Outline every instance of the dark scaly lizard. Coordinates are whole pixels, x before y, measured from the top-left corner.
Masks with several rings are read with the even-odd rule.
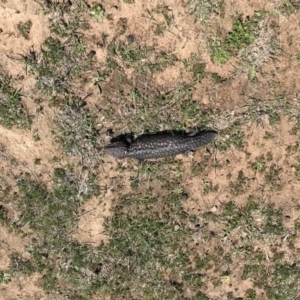
[[[105,147],[105,152],[116,158],[121,159],[127,157],[135,158],[140,161],[147,159],[158,158],[173,156],[192,150],[209,143],[217,136],[217,132],[212,130],[197,130],[189,133],[181,132],[182,133],[174,132],[159,132],[155,134],[148,134],[142,135],[131,141],[130,139],[123,138],[123,140],[118,140]]]

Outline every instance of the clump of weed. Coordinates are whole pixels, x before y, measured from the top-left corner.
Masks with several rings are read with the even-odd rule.
[[[99,22],[102,23],[104,19],[105,13],[105,11],[101,4],[96,4],[90,9],[89,14],[93,17]]]
[[[292,154],[296,153],[299,149],[300,147],[300,143],[298,142],[297,142],[293,145],[289,145],[286,147],[286,151],[288,154]]]
[[[126,63],[130,63],[130,64],[138,62],[143,59],[143,60],[147,58],[153,51],[153,48],[151,48],[144,46],[139,46],[135,47],[132,45],[124,45],[114,42],[110,43],[107,48],[110,54],[116,56],[120,56],[121,59]]]
[[[297,0],[286,0],[284,1],[283,1],[280,7],[280,12],[288,16],[296,12],[299,8],[299,4]]]
[[[206,195],[210,193],[211,192],[217,192],[219,188],[219,186],[217,185],[213,185],[211,181],[206,181],[208,180],[204,181],[203,179],[202,184],[202,190],[204,195]]]
[[[256,124],[264,126],[266,122],[267,123],[271,124],[269,125],[274,125],[279,123],[281,119],[280,114],[279,112],[281,108],[275,103],[271,105],[267,104],[265,105],[261,105],[261,101],[260,101],[256,99],[252,99],[248,107],[248,112],[249,116],[253,122],[257,123]]]
[[[237,255],[242,258],[247,258],[242,279],[253,278],[260,275],[258,266],[262,264],[265,259],[265,255],[263,251],[259,251],[253,247],[258,241],[259,245],[267,240],[273,243],[280,243],[285,233],[283,225],[283,219],[282,210],[274,208],[274,205],[262,203],[261,200],[257,201],[253,196],[249,196],[245,205],[239,206],[232,200],[223,204],[221,213],[217,215],[210,213],[203,216],[206,220],[223,224],[223,227],[219,233],[213,232],[204,232],[201,234],[214,244],[216,238],[221,234],[225,239],[230,238],[233,246],[229,252],[225,251],[217,251],[217,249],[209,250],[213,253],[207,253],[210,257],[217,254],[219,258],[215,257],[213,261],[216,270],[219,264],[223,265],[224,261],[232,262],[233,256]],[[272,285],[269,281],[265,281],[262,285],[259,285],[261,281],[258,277],[256,284],[262,289],[267,289]],[[272,270],[272,266],[270,266],[270,271]]]
[[[211,72],[210,77],[213,81],[215,83],[221,83],[227,80],[223,78],[216,73],[212,73]]]
[[[260,263],[257,260],[255,264],[254,260],[252,264],[248,263],[245,267],[243,277],[244,279],[249,278],[254,279],[254,285],[265,290],[268,299],[282,299],[293,300],[298,292],[299,286],[299,281],[300,269],[297,264],[293,264],[280,262],[276,262],[272,265],[265,265],[264,268],[259,268]],[[284,288],[287,284],[290,288]],[[257,270],[260,269],[260,271]]]
[[[149,12],[154,20],[155,18],[154,14],[155,15],[159,14],[163,15],[164,19],[164,21],[162,22],[156,23],[154,29],[154,34],[157,35],[163,35],[173,23],[174,19],[174,16],[171,9],[166,5],[158,5],[153,9],[150,11]]]
[[[10,256],[11,261],[10,266],[14,271],[14,273],[16,273],[19,275],[26,276],[30,276],[34,271],[34,267],[31,262],[30,260],[26,260],[23,258],[22,258],[20,254],[16,252],[13,252]]]
[[[12,78],[0,72],[0,124],[5,127],[10,128],[15,127],[23,129],[28,129],[30,126],[30,119],[23,104],[22,104],[20,91],[12,87]]]
[[[244,21],[241,17],[236,18],[233,22],[232,29],[226,36],[223,40],[220,37],[220,33],[216,34],[215,38],[210,41],[210,44],[212,52],[212,58],[217,64],[221,64],[227,61],[231,57],[237,55],[239,51],[246,46],[251,44],[258,35],[259,33],[259,24],[261,20],[265,18],[266,12],[258,12],[251,17],[247,17]]]
[[[35,166],[36,165],[40,165],[41,163],[41,159],[39,158],[35,158],[34,161]]]
[[[295,173],[297,180],[300,180],[300,156],[298,156],[297,159],[298,164],[293,166],[295,170]]]
[[[281,169],[277,166],[274,164],[272,164],[268,170],[266,172],[265,177],[265,181],[266,183],[274,188],[279,189],[281,188],[280,177],[280,173]]]
[[[98,161],[100,146],[98,140],[98,132],[100,124],[97,123],[97,118],[84,107],[85,103],[79,98],[73,97],[71,105],[67,105],[57,119],[57,127],[54,132],[58,140],[62,145],[65,152],[69,154],[83,158],[85,163],[94,163]]]
[[[0,271],[0,282],[6,284],[10,282],[11,280],[11,274],[8,272],[4,272]]]
[[[221,151],[226,151],[229,147],[234,147],[238,149],[242,149],[243,147],[243,142],[244,134],[240,126],[236,125],[232,125],[224,130],[220,133],[220,137],[216,142],[217,148]]]
[[[204,78],[205,74],[205,70],[206,64],[204,63],[197,63],[193,65],[192,70],[193,78],[200,82]]]
[[[43,273],[42,283],[44,288],[49,291],[59,287],[62,281],[68,283],[68,294],[75,290],[78,295],[90,295],[94,292],[108,293],[114,296],[122,295],[130,297],[137,296],[142,299],[149,295],[157,295],[157,299],[167,299],[183,294],[187,288],[197,291],[202,278],[197,273],[207,265],[205,263],[197,264],[197,272],[195,272],[189,258],[192,253],[188,247],[192,242],[193,233],[189,228],[197,223],[197,219],[188,217],[181,209],[180,201],[182,191],[170,193],[166,200],[162,202],[155,197],[128,195],[120,201],[116,207],[114,216],[106,221],[107,230],[111,237],[107,245],[98,247],[96,251],[85,245],[81,245],[71,239],[77,209],[87,197],[95,192],[90,176],[83,176],[79,178],[67,167],[55,169],[53,176],[53,186],[52,191],[47,190],[43,184],[35,182],[29,177],[24,177],[19,180],[19,187],[22,197],[20,204],[21,215],[19,225],[28,224],[37,234],[30,247],[31,259],[27,261],[13,258],[19,264],[12,264],[11,272],[29,274],[34,271]],[[86,193],[80,191],[87,181],[89,188]]]
[[[29,38],[29,34],[32,26],[32,22],[33,21],[29,20],[25,22],[21,22],[17,24],[17,28],[20,33],[24,38],[28,40]]]
[[[207,166],[208,165],[204,163],[206,162],[197,163],[193,162],[192,169],[192,173],[195,177],[196,176],[202,173],[203,173]]]
[[[255,201],[251,195],[247,200],[246,206],[242,207],[238,207],[234,201],[230,201],[224,205],[224,209],[222,215],[222,220],[225,216],[226,224],[227,228],[231,230],[235,228],[239,227],[243,230],[248,232],[250,230],[252,236],[259,239],[263,239],[271,235],[276,235],[280,236],[283,232],[283,228],[282,211],[274,209],[273,205],[263,205],[256,201]],[[252,225],[255,224],[255,227]]]
[[[202,80],[205,76],[205,71],[206,63],[203,62],[196,54],[192,54],[190,58],[188,60],[184,60],[183,62],[186,69],[190,72],[191,72],[192,76],[195,81],[201,82]]]
[[[189,0],[187,4],[187,9],[188,13],[195,15],[196,19],[201,22],[206,22],[214,15],[218,15],[222,18],[224,17],[225,13],[225,4],[223,1],[209,0],[210,1],[204,0]]]
[[[275,135],[272,133],[268,131],[266,131],[264,137],[263,138],[267,140],[271,140],[274,139]]]
[[[219,38],[219,37],[218,33],[210,42],[211,47],[212,51],[212,57],[214,61],[216,64],[220,64],[224,63],[229,60],[230,56],[226,48],[222,42]]]
[[[256,290],[251,289],[247,289],[245,293],[246,296],[248,300],[253,300],[257,299],[257,295],[255,291]]]
[[[33,136],[33,140],[36,142],[40,141],[40,137],[36,132]]]
[[[230,182],[230,185],[231,191],[233,195],[239,195],[245,193],[246,188],[247,190],[248,183],[248,179],[244,174],[242,170],[240,170],[238,174],[237,180],[234,182]]]
[[[293,126],[291,131],[291,135],[292,134],[296,135],[299,131],[300,127],[300,112],[299,114],[298,110],[297,108],[294,114],[293,112]]]
[[[259,34],[251,44],[243,51],[242,56],[243,61],[245,66],[244,68],[248,75],[249,80],[253,81],[256,80],[256,76],[259,71],[258,69],[266,62],[276,58],[276,56],[281,55],[282,51],[280,47],[275,30],[271,30],[267,27],[263,28]]]
[[[83,246],[72,240],[71,234],[76,218],[76,214],[78,207],[92,195],[97,194],[98,190],[97,182],[95,176],[87,170],[83,170],[80,175],[74,173],[71,167],[56,168],[53,175],[53,188],[50,192],[44,184],[33,181],[28,174],[24,174],[18,181],[18,185],[22,199],[19,203],[19,207],[21,214],[18,225],[22,226],[25,224],[29,225],[37,234],[30,247],[31,257],[29,261],[22,260],[14,256],[11,267],[12,271],[25,274],[29,274],[33,272],[40,272],[44,274],[42,279],[43,287],[47,290],[53,289],[58,281],[62,278],[75,286],[77,290],[88,288],[88,282],[84,278],[86,271],[92,272],[94,263],[92,253],[87,246]],[[16,265],[13,261],[17,261]],[[59,277],[56,275],[60,273]]]
[[[253,170],[259,172],[263,172],[266,168],[266,160],[264,155],[260,155],[262,156],[257,157],[255,162],[252,163],[251,166]]]
[[[46,39],[42,45],[42,49],[40,53],[36,53],[35,51],[31,50],[29,54],[23,58],[28,68],[29,72],[36,74],[36,85],[38,89],[47,94],[51,95],[64,94],[64,95],[68,94],[69,84],[70,80],[82,71],[87,69],[90,63],[83,55],[86,47],[81,38],[76,34],[74,34],[64,43],[58,39],[50,37]]]
[[[173,54],[169,54],[165,52],[161,51],[162,52],[155,53],[153,61],[148,61],[141,65],[140,64],[139,71],[141,73],[145,73],[150,70],[150,73],[154,73],[163,71],[166,67],[171,66],[173,66],[176,61],[178,60],[176,56]]]
[[[85,12],[87,11],[88,7],[86,3],[82,1],[63,1],[35,0],[39,3],[44,14],[47,15],[49,23],[49,27],[52,32],[60,36],[65,37],[69,36],[80,29],[85,30],[89,28],[88,22],[85,17]]]
[[[0,223],[4,223],[6,222],[8,218],[8,214],[7,210],[4,206],[0,204]]]
[[[189,242],[191,236],[185,231],[186,217],[182,212],[180,205],[179,198],[177,193],[172,193],[172,195],[159,210],[157,200],[149,197],[143,197],[137,198],[132,195],[128,195],[120,204],[116,209],[114,217],[108,221],[106,225],[111,237],[109,244],[103,250],[102,270],[97,286],[99,291],[109,291],[116,295],[122,295],[130,298],[134,296],[140,298],[144,298],[148,295],[152,295],[156,294],[159,299],[168,299],[183,293],[186,286],[192,289],[201,282],[201,279],[193,274],[186,250],[184,245]],[[169,274],[166,279],[164,275],[167,270]],[[176,227],[179,221],[181,225]]]
[[[119,56],[124,63],[126,67],[135,67],[138,73],[143,74],[159,72],[163,70],[168,66],[172,66],[177,60],[177,57],[173,54],[169,54],[163,51],[159,52],[155,52],[153,48],[142,46],[124,45],[113,42],[108,47],[108,52],[114,56]],[[111,69],[111,67],[106,66],[106,69]],[[111,57],[110,60],[114,60]]]

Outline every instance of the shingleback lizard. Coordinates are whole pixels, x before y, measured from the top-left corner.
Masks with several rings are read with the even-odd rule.
[[[195,130],[195,131],[186,133],[184,132],[172,132],[168,131],[155,133],[156,134],[145,134],[140,136],[133,140],[129,138],[118,139],[105,147],[105,152],[116,158],[121,159],[127,157],[135,158],[140,161],[147,159],[167,157],[172,156],[189,151],[209,143],[217,136],[217,132],[212,130]]]

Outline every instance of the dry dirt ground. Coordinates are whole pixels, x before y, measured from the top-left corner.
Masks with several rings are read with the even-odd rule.
[[[2,82],[0,104],[5,103],[7,95],[3,82],[5,76],[10,77],[10,84],[20,95],[22,116],[30,118],[30,127],[0,123],[0,299],[294,299],[300,296],[299,234],[300,214],[299,98],[300,50],[300,1],[241,1],[155,1],[108,1],[0,0],[0,73]],[[101,247],[109,246],[113,236],[104,223],[113,219],[118,209],[123,215],[128,211],[120,203],[130,194],[136,202],[147,197],[158,199],[157,217],[164,220],[164,203],[171,194],[180,198],[180,208],[184,214],[197,219],[196,225],[184,224],[192,229],[191,239],[183,252],[188,256],[194,273],[201,277],[200,281],[185,281],[181,268],[162,266],[163,281],[149,292],[142,293],[149,282],[131,281],[127,288],[93,288],[101,271],[79,270],[84,282],[74,282],[63,274],[72,265],[72,257],[64,266],[60,261],[61,256],[45,256],[44,260],[58,260],[52,266],[56,284],[45,284],[48,270],[43,270],[34,257],[33,242],[40,243],[40,229],[24,217],[29,204],[25,204],[18,182],[25,177],[45,186],[48,191],[55,190],[54,170],[69,165],[76,174],[83,195],[88,171],[95,175],[98,191],[80,203],[72,213],[72,228],[67,231],[68,239],[93,253],[102,253]],[[101,148],[109,142],[108,130],[115,135],[128,132],[141,133],[175,128],[187,130],[201,123],[220,132],[216,142],[189,155],[180,155],[175,158],[140,163],[130,159],[119,161],[104,154]],[[68,77],[71,71],[63,74],[56,89],[56,81],[45,80],[46,75],[38,67],[46,61],[45,40],[50,37],[60,39],[69,47],[74,45],[69,41],[74,37],[78,60],[70,55],[72,68],[87,59],[88,65]],[[85,120],[85,114],[74,115],[64,107],[70,97],[79,97],[86,102],[85,109],[95,116],[96,140],[89,141],[89,134],[75,128],[77,120]],[[104,12],[102,23],[91,12],[100,3]],[[68,123],[74,127],[79,138],[67,134]],[[44,207],[31,205],[31,218]],[[168,282],[176,292],[165,293],[164,282]],[[19,263],[30,262],[33,267],[27,272]],[[20,29],[28,21],[32,22],[27,34]],[[267,270],[262,280],[255,270]],[[246,22],[258,14],[256,25]],[[7,114],[12,114],[9,106],[0,107]],[[174,222],[175,231],[185,223]],[[241,27],[234,27],[234,20],[240,20]],[[240,30],[237,38],[228,34]],[[204,262],[200,269],[196,261]],[[65,69],[64,63],[56,68]],[[74,122],[65,121],[68,116]],[[73,144],[79,140],[76,150]],[[167,211],[173,217],[174,211]]]

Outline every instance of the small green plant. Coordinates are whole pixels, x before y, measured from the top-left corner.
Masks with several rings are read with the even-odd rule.
[[[267,161],[272,161],[273,159],[273,154],[269,151],[268,153],[267,151],[266,157]]]
[[[28,20],[29,21],[23,22],[18,23],[17,28],[22,36],[26,39],[28,40],[29,39],[29,35],[32,25],[32,21]]]
[[[167,26],[165,23],[159,23],[158,25],[157,23],[154,29],[154,34],[158,36],[162,36],[166,31],[168,27]]]
[[[89,14],[95,18],[98,22],[102,23],[104,19],[105,13],[105,11],[101,4],[95,4],[91,10],[90,9]]]
[[[275,135],[272,133],[268,131],[266,131],[264,137],[263,138],[267,140],[271,140],[274,139]]]
[[[204,63],[197,63],[192,66],[192,70],[193,78],[198,81],[201,82],[202,78],[203,79],[205,75],[205,70],[206,64]]]
[[[36,165],[40,165],[41,163],[41,159],[39,158],[35,158],[34,163]]]
[[[264,155],[260,155],[262,156],[257,157],[255,162],[251,164],[253,170],[259,172],[263,172],[266,168],[266,164]]]
[[[217,192],[219,187],[218,185],[213,185],[211,181],[202,181],[202,190],[204,195],[206,195],[210,193],[211,192]]]
[[[8,217],[7,214],[7,209],[2,205],[0,205],[0,223],[4,223],[6,222]]]
[[[296,165],[294,165],[295,173],[296,177],[299,182],[300,178],[300,156],[297,157],[298,164]]]
[[[75,40],[74,47],[75,45],[74,54],[77,56],[79,56],[83,54],[84,53],[87,46],[86,45],[83,41],[83,40],[78,37],[79,36],[74,36],[74,42]]]
[[[277,166],[274,164],[272,164],[269,169],[267,172],[266,170],[265,181],[268,185],[272,186],[277,189],[280,189],[281,185],[280,180],[280,173],[281,169]]]
[[[248,184],[248,178],[246,177],[245,176],[242,170],[240,170],[238,174],[238,176],[236,182],[230,182],[230,186],[232,194],[235,195],[239,195],[243,193],[244,193],[247,188]]]
[[[154,49],[150,48],[144,46],[134,47],[131,45],[125,45],[125,46],[112,42],[107,48],[109,53],[113,55],[119,55],[122,59],[124,62],[128,63],[133,64],[131,63],[138,62],[141,60],[146,59],[153,50]]]
[[[193,53],[190,57],[191,58],[183,60],[183,64],[186,69],[192,74],[194,80],[199,82],[203,81],[202,80],[205,76],[205,71],[206,65],[197,54]]]
[[[239,50],[246,45],[250,44],[254,41],[255,37],[254,28],[251,28],[251,22],[250,18],[247,18],[244,22],[241,18],[237,18],[233,23],[233,27],[231,32],[228,35],[225,41],[226,41],[226,47],[227,51],[232,52],[230,53],[236,54],[238,50]]]
[[[222,64],[229,60],[230,56],[227,50],[225,45],[220,41],[218,37],[215,37],[210,43],[212,51],[212,57],[215,63],[218,64]]]
[[[0,270],[0,282],[6,284],[10,282],[11,280],[11,274],[6,272],[1,272]]]
[[[37,133],[33,135],[33,139],[36,143],[37,142],[41,140],[38,134]]]
[[[299,52],[296,56],[296,61],[297,59],[298,64],[300,64],[300,54]]]

